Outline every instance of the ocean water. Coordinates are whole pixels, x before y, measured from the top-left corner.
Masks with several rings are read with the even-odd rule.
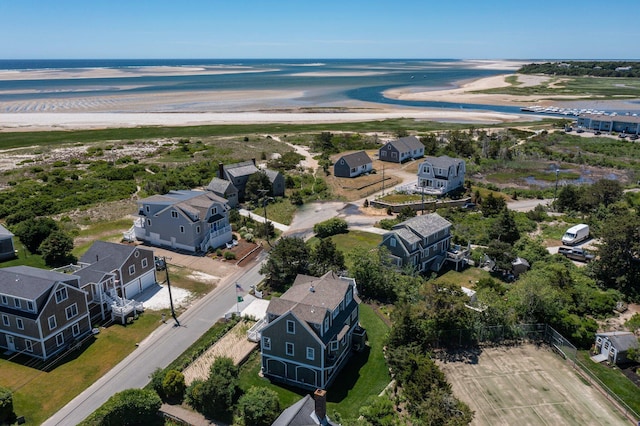
[[[25,103],[123,95],[169,94],[180,92],[231,91],[248,90],[284,90],[301,92],[301,96],[281,102],[293,107],[312,107],[316,105],[329,105],[333,102],[354,101],[402,106],[481,109],[503,112],[520,112],[516,107],[393,100],[382,95],[385,90],[395,88],[415,90],[451,88],[461,81],[508,73],[504,70],[480,69],[475,64],[456,60],[272,60],[253,60],[154,59],[150,60],[0,60],[0,75],[10,75],[12,79],[0,79],[0,101],[21,105]],[[170,75],[166,73],[139,75],[159,67],[179,69],[202,70],[184,75]],[[117,72],[118,76],[95,77],[96,73],[78,78],[64,78],[64,76],[97,70]],[[33,71],[60,74],[57,78],[34,78]],[[25,74],[31,74],[28,79],[20,79]],[[13,112],[7,107],[3,112]],[[221,71],[225,73],[206,74]]]

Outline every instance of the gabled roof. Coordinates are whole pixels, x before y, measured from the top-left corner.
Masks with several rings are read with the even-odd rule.
[[[75,273],[80,277],[81,285],[91,282],[99,283],[105,275],[109,274],[118,269],[131,257],[136,250],[153,253],[153,251],[145,248],[116,243],[101,241],[95,241],[86,253],[80,259],[78,262],[89,265]]]
[[[445,156],[434,157],[430,156],[426,157],[423,163],[429,163],[434,167],[443,169],[447,169],[451,166],[454,166],[461,162],[465,161],[460,159],[450,157],[445,155]]]
[[[604,333],[597,333],[596,336],[601,336],[606,337],[619,352],[622,352],[632,348],[640,348],[640,345],[637,338],[634,333],[628,332],[606,332]]]
[[[372,163],[372,161],[365,151],[360,151],[348,154],[341,157],[336,163],[342,160],[344,160],[350,168],[359,167],[368,164]]]
[[[245,161],[241,162],[227,165],[223,165],[225,173],[233,177],[247,176],[255,173],[259,171],[259,170],[253,162],[254,161]]]
[[[423,238],[433,234],[439,231],[451,226],[451,223],[436,213],[431,213],[424,215],[416,216],[392,227],[392,232],[405,228],[410,230],[414,233]]]
[[[407,136],[399,139],[388,142],[388,143],[393,145],[397,150],[401,152],[406,152],[411,151],[425,147],[420,140],[415,136]]]
[[[27,266],[15,266],[13,267],[0,268],[0,293],[28,300],[34,300],[52,289],[57,281],[62,281],[68,283],[74,280],[78,280],[78,276]],[[75,287],[78,286],[71,284]]]
[[[319,420],[315,413],[315,401],[311,395],[307,394],[306,396],[284,410],[276,420],[272,424],[272,426],[316,426],[320,424]],[[336,426],[337,424],[331,421],[327,417],[324,424],[330,426]]]
[[[226,206],[227,200],[209,191],[181,190],[173,191],[163,195],[155,195],[138,201],[139,204],[153,204],[165,206],[166,208],[155,214],[160,213],[171,207],[181,211],[191,218],[198,214],[199,220],[204,219],[211,204],[216,202]]]
[[[2,225],[0,225],[0,237],[12,237],[15,235],[12,233]]]
[[[230,188],[233,191],[237,192],[237,188],[233,184],[232,182],[227,180],[221,179],[215,176],[210,182],[206,188],[211,191],[216,193],[225,194]]]
[[[343,280],[329,272],[320,278],[303,275],[298,275],[292,286],[278,298],[272,299],[267,310],[267,313],[280,316],[291,310],[299,319],[309,323],[317,324],[322,323],[328,311],[331,312],[339,305],[350,285],[347,281]]]
[[[269,180],[272,184],[276,181],[275,180],[281,173],[277,171],[268,169],[265,169],[263,170],[267,176]]]

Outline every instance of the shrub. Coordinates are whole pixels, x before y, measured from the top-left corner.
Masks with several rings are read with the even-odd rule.
[[[236,259],[236,254],[230,251],[225,251],[224,254],[224,258],[227,260],[231,260]]]
[[[278,396],[276,392],[270,389],[254,387],[251,387],[248,392],[241,397],[238,402],[238,415],[242,420],[244,425],[251,426],[270,426],[280,413],[280,408]]]
[[[314,231],[319,238],[323,238],[342,233],[346,233],[348,229],[348,224],[344,219],[338,218],[333,218],[326,221],[318,223],[314,225]]]
[[[0,424],[11,423],[15,416],[13,409],[13,395],[10,389],[0,387]]]

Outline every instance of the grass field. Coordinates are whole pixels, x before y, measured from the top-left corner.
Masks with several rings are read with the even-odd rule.
[[[469,405],[475,413],[472,425],[482,426],[509,425],[621,425],[630,423],[607,400],[598,390],[587,384],[570,366],[544,346],[522,345],[514,347],[504,347],[483,349],[476,362],[455,362],[441,363],[441,367],[452,384],[454,394]]]

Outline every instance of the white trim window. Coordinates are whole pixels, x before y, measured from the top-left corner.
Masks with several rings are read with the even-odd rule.
[[[18,309],[21,309],[22,308],[21,304],[21,300],[16,298],[14,300],[14,307]]]
[[[32,341],[25,339],[24,344],[25,342],[25,350],[28,352],[33,352],[33,346]]]
[[[329,317],[326,317],[324,323],[324,332],[328,332],[329,328]]]
[[[389,241],[391,247],[396,247],[396,239],[393,237],[391,237]]]
[[[19,330],[24,330],[24,323],[22,318],[16,318],[16,325]]]
[[[129,276],[130,275],[134,275],[135,273],[135,265],[130,265],[128,269]]]
[[[60,303],[64,301],[68,298],[68,293],[66,287],[62,287],[55,291],[55,293],[56,303]]]
[[[77,322],[73,324],[72,329],[72,333],[74,337],[78,336],[80,333],[80,326],[78,322]]]
[[[294,348],[294,344],[290,342],[286,342],[285,345],[286,351],[286,355],[290,356],[294,356],[295,352]]]
[[[2,317],[3,325],[9,327],[10,325],[10,320],[9,316],[5,315],[2,315]]]
[[[52,330],[56,328],[57,327],[57,323],[55,315],[51,315],[53,316],[48,317],[48,321],[49,329]]]
[[[312,360],[312,362],[315,358],[315,349],[311,347],[307,347],[306,350],[306,359],[308,360]]]
[[[2,304],[4,305],[8,305],[8,300],[7,296],[3,295],[2,295],[0,299]]]
[[[31,312],[34,312],[35,310],[33,301],[27,301],[27,310]]]
[[[265,350],[271,350],[271,341],[270,337],[263,337],[262,340],[262,349]]]
[[[337,351],[338,349],[338,341],[336,340],[330,342],[330,350],[333,351]]]
[[[147,219],[147,224],[148,226],[152,226],[152,222],[151,219]]]
[[[143,269],[147,268],[148,264],[148,260],[145,258],[144,257],[141,261],[141,266]]]
[[[184,225],[183,227],[181,224],[180,229],[180,233],[184,233],[185,231]]]
[[[171,213],[171,217],[174,218],[178,218],[178,212],[174,210],[172,210]]]
[[[68,320],[73,318],[78,315],[78,308],[76,303],[73,303],[75,304],[69,306],[65,309],[66,315],[66,319]]]
[[[60,333],[56,335],[56,343],[58,347],[63,345],[64,343],[64,337],[63,333]]]
[[[287,320],[286,325],[286,330],[287,334],[295,334],[295,322],[290,320]]]

